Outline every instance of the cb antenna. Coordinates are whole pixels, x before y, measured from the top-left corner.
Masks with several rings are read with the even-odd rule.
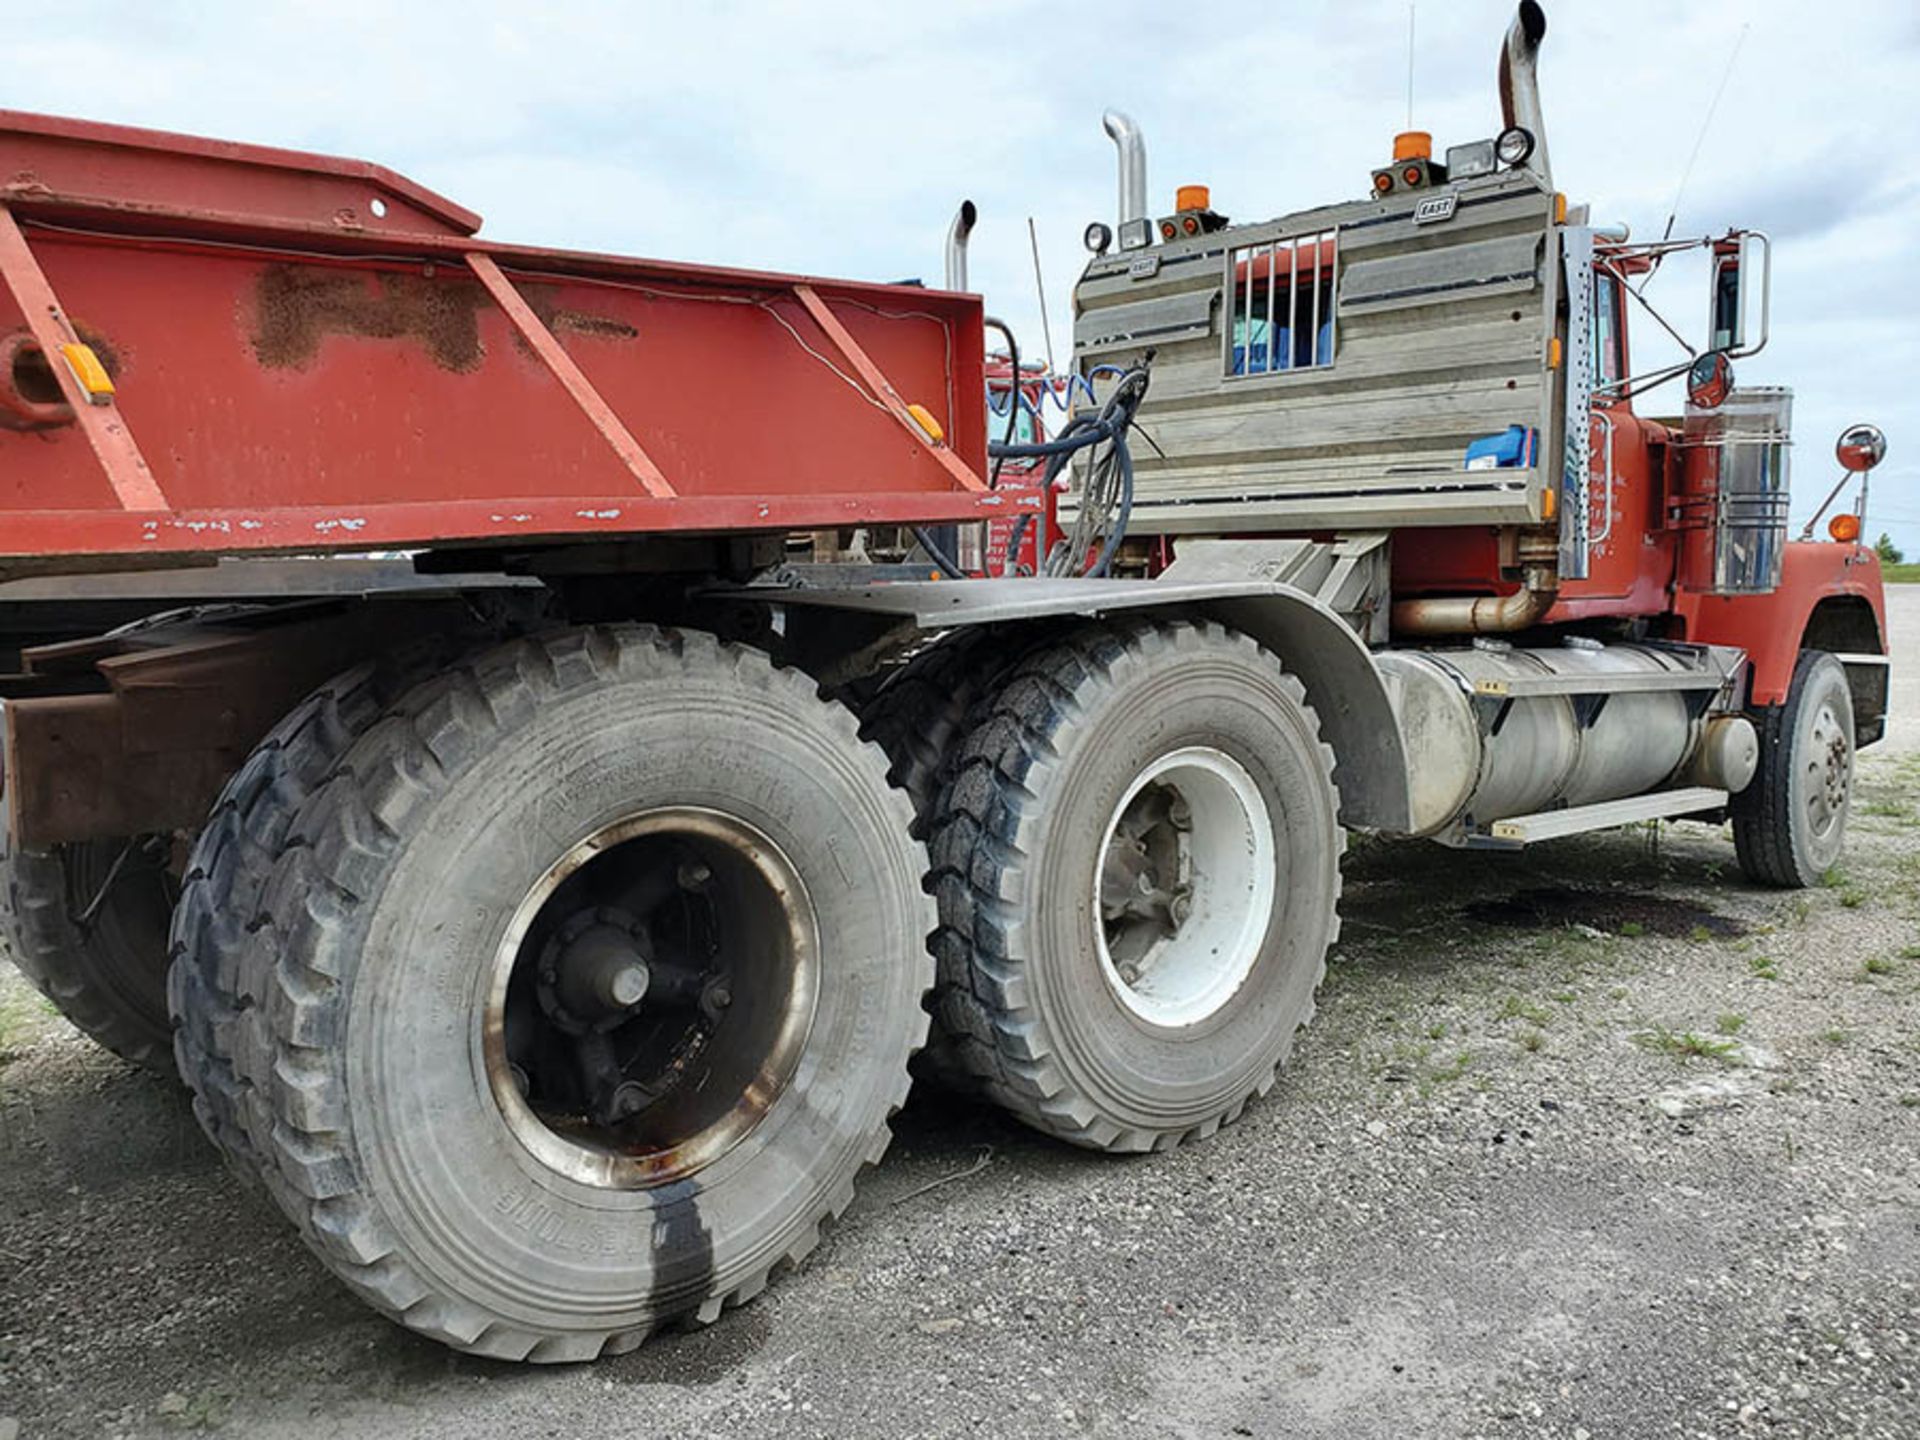
[[[1674,195],[1661,238],[1663,242],[1671,238],[1676,222],[1679,203],[1690,178],[1719,105],[1729,83],[1739,54],[1750,27],[1750,22],[1744,22],[1729,55],[1718,86],[1713,96]]]
[[[1035,279],[1047,361],[1047,371],[1049,378],[1055,374],[1053,347],[1035,221],[1030,215],[1028,221]],[[1016,375],[1015,384],[1017,388],[1021,380]]]

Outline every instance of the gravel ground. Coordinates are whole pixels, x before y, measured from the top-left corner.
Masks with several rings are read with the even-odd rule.
[[[462,1359],[385,1324],[338,1289],[269,1211],[218,1168],[177,1092],[88,1046],[0,965],[0,1439],[204,1430],[256,1437],[621,1435],[1920,1436],[1920,644],[1920,585],[1895,590],[1896,733],[1863,758],[1852,853],[1835,885],[1792,896],[1747,887],[1721,834],[1687,825],[1564,841],[1512,858],[1375,844],[1349,860],[1345,930],[1316,1021],[1281,1089],[1210,1143],[1146,1159],[1102,1160],[1047,1143],[988,1114],[917,1099],[847,1219],[797,1273],[713,1329],[664,1337],[630,1357],[568,1370],[520,1369]]]

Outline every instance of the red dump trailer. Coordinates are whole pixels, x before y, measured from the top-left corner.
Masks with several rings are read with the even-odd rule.
[[[1764,237],[1634,245],[1553,188],[1533,66],[1545,19],[1526,3],[1501,49],[1505,131],[1443,152],[1409,133],[1360,199],[1234,224],[1194,185],[1150,217],[1139,127],[1109,115],[1122,160],[1118,227],[1095,223],[1075,300],[1074,415],[993,483],[982,310],[976,296],[499,245],[477,238],[478,217],[394,173],[357,162],[0,111],[0,628],[19,663],[1,678],[0,931],[22,971],[103,1044],[185,1082],[210,1139],[275,1199],[324,1265],[384,1314],[467,1352],[561,1362],[628,1348],[666,1322],[712,1319],[807,1253],[885,1145],[911,1062],[1069,1144],[1126,1153],[1206,1138],[1273,1085],[1325,973],[1347,829],[1498,851],[1636,820],[1725,820],[1750,881],[1807,885],[1843,847],[1855,753],[1885,726],[1885,617],[1862,480],[1825,541],[1786,537],[1790,393],[1731,379],[1766,342]],[[1668,372],[1631,367],[1623,284],[1689,243],[1713,256],[1713,334]],[[964,579],[938,539],[1029,513],[1050,520],[1030,578]],[[861,531],[904,527],[939,568],[861,564]],[[1871,469],[1885,438],[1856,426],[1840,448],[1848,472]],[[1684,415],[1638,414],[1649,389],[1686,379]]]

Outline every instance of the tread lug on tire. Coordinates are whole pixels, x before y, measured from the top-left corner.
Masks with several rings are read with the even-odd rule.
[[[563,631],[476,654],[407,692],[358,737],[288,823],[237,965],[244,1040],[232,1047],[246,1130],[267,1188],[330,1270],[392,1319],[472,1354],[565,1362],[630,1348],[662,1325],[706,1319],[757,1294],[774,1268],[801,1259],[851,1195],[855,1174],[881,1153],[925,1030],[932,911],[907,799],[887,784],[885,756],[859,739],[852,714],[761,653],[699,633],[625,625]]]
[[[1338,822],[1332,756],[1299,682],[1251,638],[1208,622],[1093,624],[1030,651],[1003,679],[961,742],[929,836],[941,926],[932,944],[941,966],[934,1008],[954,1048],[989,1094],[1025,1123],[1076,1145],[1118,1151],[1158,1149],[1212,1134],[1267,1088],[1308,1018],[1334,934],[1344,836]]]
[[[261,915],[262,896],[276,859],[296,841],[293,819],[358,738],[377,721],[394,698],[454,655],[458,637],[418,643],[344,671],[301,702],[270,731],[226,784],[190,853],[170,929],[167,986],[175,1063],[193,1091],[196,1117],[215,1146],[249,1178],[259,1158],[243,1127],[246,1082],[236,1073],[233,1048],[257,997],[239,982],[241,956]]]

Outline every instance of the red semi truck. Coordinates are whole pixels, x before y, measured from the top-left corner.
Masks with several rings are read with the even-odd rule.
[[[1117,114],[1122,204],[1075,290],[1075,369],[1093,396],[1037,461],[1084,443],[1047,575],[898,582],[811,562],[807,536],[859,526],[977,526],[1043,506],[1041,490],[990,485],[982,313],[975,296],[498,245],[477,237],[478,217],[396,174],[361,163],[20,114],[0,114],[0,554],[18,666],[4,678],[5,934],[17,964],[80,1025],[125,1056],[180,1075],[212,1142],[270,1193],[325,1265],[381,1312],[464,1351],[557,1362],[628,1348],[667,1321],[712,1318],[805,1254],[883,1149],[915,1055],[1045,1133],[1097,1150],[1146,1151],[1208,1136],[1272,1086],[1325,970],[1348,828],[1494,850],[1658,816],[1729,819],[1742,870],[1761,884],[1806,885],[1841,854],[1855,755],[1885,724],[1886,664],[1879,570],[1852,509],[1824,542],[1786,539],[1787,391],[1735,387],[1730,368],[1765,343],[1766,242],[1741,231],[1711,241],[1714,330],[1678,365],[1637,373],[1626,340],[1631,281],[1677,248],[1595,225],[1553,187],[1533,67],[1545,20],[1523,3],[1501,53],[1502,133],[1445,151],[1408,134],[1355,200],[1236,225],[1196,186],[1150,216],[1139,130]],[[202,603],[87,635],[71,597],[157,597],[169,587]],[[1885,443],[1867,426],[1846,437],[1842,463],[1868,469]],[[1686,380],[1683,414],[1644,414],[1650,389]]]

